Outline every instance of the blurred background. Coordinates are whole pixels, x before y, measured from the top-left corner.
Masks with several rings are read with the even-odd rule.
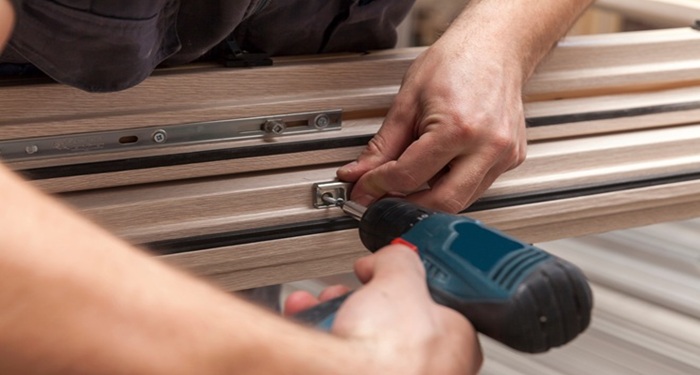
[[[700,0],[597,0],[585,13],[571,30],[569,35],[596,34],[678,27],[686,27],[691,25],[700,18]],[[469,0],[417,0],[412,13],[400,27],[400,36],[398,46],[402,47],[413,46],[425,46],[433,44]]]
[[[594,318],[591,327],[571,344],[542,355],[527,355],[513,351],[483,336],[482,341],[486,360],[481,374],[490,375],[618,374],[679,375],[700,374],[700,219],[691,220],[537,244],[541,248],[571,261],[583,269],[593,285],[595,300]],[[700,17],[700,0],[599,0],[582,17],[568,35],[596,34],[690,26]],[[467,1],[461,0],[417,0],[417,4],[410,16],[400,27],[399,47],[431,45],[439,37]],[[336,284],[358,285],[353,275],[346,274],[321,279],[307,280],[285,285],[283,295],[298,289],[320,292],[325,286]]]

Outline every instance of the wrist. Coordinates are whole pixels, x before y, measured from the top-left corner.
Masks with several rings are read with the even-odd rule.
[[[578,17],[593,0],[546,0],[512,1],[483,0],[479,1],[471,1],[464,10],[443,35],[445,42],[456,46],[465,52],[473,51],[482,62],[504,67],[505,73],[512,72],[511,78],[518,78],[521,86],[527,81],[539,63],[565,34]]]
[[[482,68],[484,74],[490,77],[498,77],[517,86],[522,87],[530,75],[534,65],[529,58],[526,58],[527,52],[514,37],[510,35],[510,31],[496,21],[487,21],[471,14],[459,18],[431,48],[435,48],[445,51],[449,57],[449,63]]]

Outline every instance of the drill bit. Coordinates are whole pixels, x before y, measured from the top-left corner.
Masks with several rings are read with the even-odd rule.
[[[325,202],[334,206],[340,207],[345,213],[352,217],[356,220],[360,221],[363,215],[367,208],[355,202],[343,199],[344,198],[335,198],[329,194],[323,196],[322,199]]]

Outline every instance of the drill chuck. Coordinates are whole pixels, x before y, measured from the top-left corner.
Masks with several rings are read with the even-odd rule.
[[[407,201],[397,199],[387,198],[376,202],[366,210],[359,225],[359,232],[360,238],[364,246],[369,250],[374,252],[389,244],[395,239],[400,237],[411,230],[419,221],[435,213],[435,211],[431,211],[413,204]]]

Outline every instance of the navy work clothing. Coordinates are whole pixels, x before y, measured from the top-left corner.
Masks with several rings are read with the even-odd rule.
[[[18,8],[18,21],[12,37],[0,59],[0,63],[32,64],[57,81],[89,91],[100,92],[121,90],[134,86],[146,78],[160,64],[181,64],[196,60],[231,35],[242,49],[253,52],[263,52],[273,55],[308,54],[332,52],[353,52],[394,47],[396,40],[396,27],[407,14],[414,0],[12,0]]]

